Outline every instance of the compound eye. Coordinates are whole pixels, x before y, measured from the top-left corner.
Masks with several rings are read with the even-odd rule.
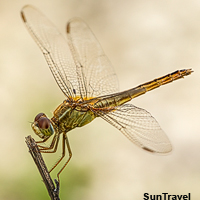
[[[41,117],[45,117],[47,116],[43,113],[39,113],[35,118],[35,121],[38,121]]]
[[[38,127],[41,129],[48,129],[50,126],[50,120],[49,119],[45,117],[41,117],[41,118],[37,120],[38,124]]]

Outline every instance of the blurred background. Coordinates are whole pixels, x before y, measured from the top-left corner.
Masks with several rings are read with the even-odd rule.
[[[37,140],[29,124],[39,112],[45,112],[50,118],[54,110],[65,98],[56,84],[43,56],[39,49],[27,31],[20,17],[20,9],[27,4],[32,4],[43,12],[58,28],[64,34],[67,21],[72,17],[81,17],[87,22],[95,34],[113,65],[118,76],[121,91],[170,73],[178,69],[192,68],[195,72],[188,77],[167,85],[134,99],[131,103],[149,111],[157,120],[170,139],[174,149],[169,155],[163,156],[154,155],[144,151],[135,146],[116,129],[101,119],[97,119],[85,127],[75,129],[68,134],[73,154],[72,160],[61,175],[61,199],[103,200],[101,199],[124,200],[143,199],[144,193],[155,194],[168,193],[172,195],[186,195],[191,192],[191,199],[198,200],[200,195],[199,185],[200,181],[200,132],[199,128],[200,94],[199,84],[200,70],[200,1],[190,0],[179,0],[167,1],[153,0],[149,1],[123,0],[116,1],[112,0],[67,0],[48,1],[30,0],[6,1],[0,0],[0,22],[1,26],[0,37],[0,139],[0,200],[36,199],[40,200],[49,199],[47,192],[25,144],[25,136],[32,135]],[[60,153],[53,155],[45,155],[45,159],[49,168],[58,160]],[[57,167],[51,177],[56,178]]]

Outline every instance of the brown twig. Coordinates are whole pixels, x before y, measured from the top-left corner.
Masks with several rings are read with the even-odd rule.
[[[40,173],[47,189],[51,200],[60,200],[59,197],[59,183],[55,178],[54,180],[56,185],[56,189],[48,171],[44,161],[36,143],[34,139],[30,136],[29,136],[25,138],[26,140],[27,145],[29,149],[29,151]]]

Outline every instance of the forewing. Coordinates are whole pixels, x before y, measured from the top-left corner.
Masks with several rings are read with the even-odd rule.
[[[57,83],[65,95],[69,98],[74,98],[79,91],[79,87],[76,70],[76,67],[68,45],[66,41],[54,25],[41,13],[32,6],[26,6],[21,10],[21,15],[24,22],[31,35],[42,51],[55,79]]]
[[[106,113],[98,111],[98,115],[114,126],[118,129],[130,140],[138,146],[144,149],[145,150],[152,152],[161,153],[167,153],[171,151],[172,149],[170,142],[168,138],[163,131],[154,117],[152,117],[150,113],[143,109],[134,106],[130,104],[124,104],[124,105],[117,107],[115,111],[112,111],[106,114]]]
[[[69,21],[67,27],[67,33],[69,41],[69,45],[77,68],[77,72],[80,86],[79,87],[82,95],[88,98],[93,97],[114,93],[118,91],[118,81],[116,75],[112,66],[108,59],[104,53],[99,43],[94,35],[88,26],[82,20],[78,18],[74,18]]]

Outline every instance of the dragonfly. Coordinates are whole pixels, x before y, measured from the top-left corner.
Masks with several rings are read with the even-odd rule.
[[[66,29],[67,39],[65,39],[53,24],[37,9],[32,6],[28,5],[22,8],[21,15],[22,19],[29,32],[41,50],[58,85],[65,96],[65,100],[59,105],[53,113],[52,118],[48,118],[44,113],[39,113],[35,118],[31,126],[35,134],[39,136],[41,140],[37,142],[41,153],[53,153],[57,151],[60,137],[62,137],[62,155],[55,165],[50,169],[49,173],[59,164],[64,157],[67,149],[69,156],[62,167],[57,174],[57,178],[59,179],[60,174],[69,162],[72,156],[72,153],[67,135],[68,132],[75,128],[84,126],[99,117],[106,121],[123,133],[129,140],[146,151],[163,154],[170,152],[172,148],[170,141],[154,117],[147,111],[143,109],[127,103],[133,99],[149,91],[189,75],[193,72],[192,69],[182,69],[145,83],[125,91],[119,92],[117,76],[111,64],[93,33],[85,22],[79,18],[72,18],[67,24]],[[45,143],[52,135],[52,139],[49,145]]]

